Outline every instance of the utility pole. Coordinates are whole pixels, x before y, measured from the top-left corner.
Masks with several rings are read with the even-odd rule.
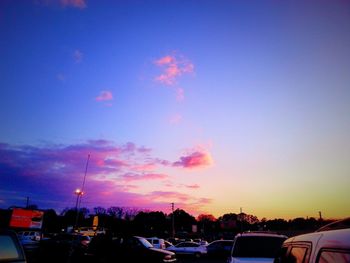
[[[171,205],[172,209],[172,237],[175,238],[175,231],[174,216],[174,204],[172,201]]]
[[[240,217],[239,215],[240,221],[240,232],[243,233],[243,220],[242,216],[243,218],[242,211],[242,207],[240,207]]]
[[[319,219],[321,222],[322,218],[322,213],[323,212],[319,211]]]

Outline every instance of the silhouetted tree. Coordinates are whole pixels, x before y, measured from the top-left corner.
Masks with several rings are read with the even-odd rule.
[[[204,237],[207,239],[211,237],[216,228],[216,219],[213,215],[209,214],[202,214],[197,217],[197,221],[199,226],[199,229],[203,237]]]
[[[55,210],[53,209],[49,209],[44,212],[43,221],[43,231],[49,233],[59,232],[60,228],[59,220],[58,215],[57,215]]]
[[[105,208],[98,206],[100,207],[96,207],[92,210],[94,210],[95,215],[100,215],[98,216],[105,215],[106,215],[107,211]]]
[[[175,229],[177,233],[183,232],[187,232],[188,233],[192,231],[192,225],[196,224],[196,220],[194,217],[183,210],[181,209],[177,209],[174,211],[174,215]],[[168,216],[171,218],[172,217],[172,213]]]
[[[135,225],[142,235],[149,236],[164,236],[164,231],[165,233],[167,223],[165,214],[162,212],[140,212],[135,216],[134,221]]]
[[[124,214],[124,209],[121,207],[111,207],[107,209],[107,213],[114,218],[121,219],[123,218]]]

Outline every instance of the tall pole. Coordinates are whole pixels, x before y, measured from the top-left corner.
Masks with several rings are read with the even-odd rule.
[[[86,164],[85,171],[84,175],[83,182],[81,190],[77,189],[75,193],[77,194],[76,207],[76,217],[75,228],[79,227],[78,226],[79,211],[81,202],[82,195],[84,194],[84,190],[86,178],[88,166],[89,161],[90,157],[90,154],[88,154],[88,156]]]
[[[242,234],[243,230],[243,218],[242,211],[242,207],[240,207],[240,231]]]
[[[174,216],[174,203],[171,203],[172,211],[172,236],[174,239],[175,235],[175,231]]]
[[[86,178],[88,166],[90,157],[90,154],[88,154],[88,156],[86,164],[85,171],[84,175],[83,182],[81,190],[82,193],[84,193],[84,190]],[[80,197],[79,203],[79,207],[80,207],[81,201],[82,194]]]

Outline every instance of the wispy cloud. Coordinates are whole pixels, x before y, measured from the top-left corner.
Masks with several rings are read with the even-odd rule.
[[[73,52],[73,56],[75,63],[80,63],[82,61],[83,57],[83,53],[79,50],[78,49]]]
[[[66,76],[62,73],[58,73],[56,76],[56,77],[59,81],[64,82],[66,80]]]
[[[187,188],[192,189],[198,189],[201,187],[197,184],[193,184],[191,185],[183,185]]]
[[[151,173],[145,174],[127,173],[120,177],[120,179],[126,182],[135,181],[153,180],[160,180],[167,179],[168,177],[168,175],[164,174]]]
[[[85,0],[59,0],[61,5],[64,7],[73,7],[77,8],[82,9],[87,7],[86,2]]]
[[[84,0],[35,0],[35,3],[42,5],[49,6],[54,6],[58,5],[62,7],[69,7],[74,8],[83,9],[87,7],[86,1]]]
[[[182,115],[181,115],[177,113],[178,114],[173,114],[175,115],[171,116],[170,121],[169,119],[170,124],[177,124],[181,122],[182,120]]]
[[[109,101],[113,100],[113,95],[111,91],[101,91],[101,93],[94,99],[99,102],[104,101]]]
[[[182,102],[183,101],[185,97],[184,93],[184,89],[178,87],[177,89],[176,87],[176,99],[178,102]]]

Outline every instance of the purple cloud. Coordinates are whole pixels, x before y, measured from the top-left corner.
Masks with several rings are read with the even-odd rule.
[[[60,210],[74,206],[75,199],[74,192],[75,188],[81,188],[84,175],[87,157],[90,153],[88,169],[82,205],[89,207],[100,206],[136,206],[149,209],[159,209],[168,207],[168,198],[174,198],[185,207],[186,205],[200,208],[201,200],[182,193],[160,192],[155,192],[143,194],[137,193],[137,186],[131,185],[130,182],[141,181],[156,181],[169,182],[169,176],[163,173],[156,172],[159,165],[164,165],[170,168],[174,166],[172,162],[152,157],[153,150],[130,142],[122,145],[106,140],[90,140],[85,142],[71,145],[55,144],[48,144],[40,146],[22,145],[12,145],[0,142],[0,156],[1,188],[0,192],[1,206],[20,205],[25,203],[25,199],[28,195],[33,202],[41,208],[54,208]]]

